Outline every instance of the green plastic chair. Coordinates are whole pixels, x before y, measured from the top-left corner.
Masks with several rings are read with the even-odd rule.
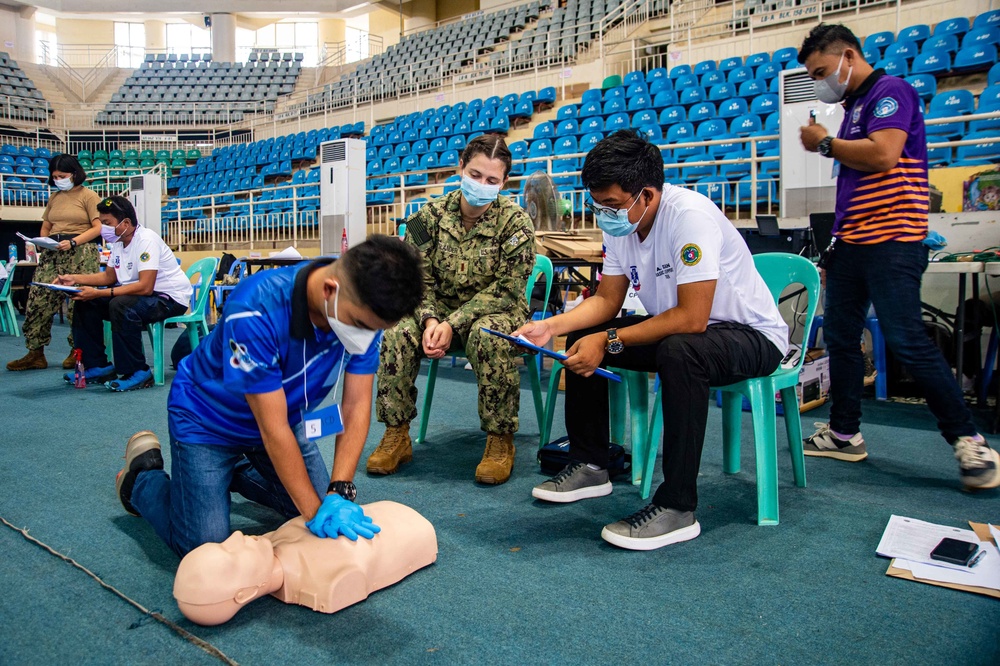
[[[779,521],[778,500],[776,416],[775,392],[780,391],[795,483],[798,487],[806,487],[806,479],[798,398],[795,390],[805,355],[801,353],[794,367],[781,366],[771,375],[714,388],[722,393],[723,429],[723,465],[725,473],[734,474],[740,472],[740,455],[743,397],[749,398],[752,412],[756,449],[758,525],[777,525]],[[783,253],[767,253],[754,255],[754,262],[776,302],[789,285],[800,284],[805,288],[808,298],[803,331],[809,332],[817,308],[820,289],[820,274],[811,262],[800,256]],[[633,459],[633,464],[642,464],[642,497],[647,498],[650,493],[653,470],[662,432],[661,403],[658,389],[655,396],[647,443],[641,460]]]
[[[78,152],[77,157],[79,161],[86,160],[92,160],[93,158],[91,151],[87,150],[82,150]]]
[[[8,276],[0,290],[0,330],[7,333],[12,333],[16,338],[21,336],[17,321],[17,315],[11,295],[11,291],[13,280],[13,273],[16,267],[12,265],[8,270]]]
[[[152,371],[156,385],[165,385],[165,365],[163,339],[166,324],[185,324],[187,333],[190,339],[192,351],[197,347],[202,337],[207,336],[209,332],[206,314],[206,308],[215,278],[218,261],[216,257],[207,257],[196,262],[185,272],[190,281],[197,275],[199,280],[194,283],[194,293],[191,309],[189,313],[147,325],[147,331],[153,351],[153,360]],[[109,321],[104,321],[104,340],[108,358],[113,361],[111,337],[111,325]]]
[[[209,331],[206,315],[206,308],[215,278],[218,262],[216,257],[207,257],[195,262],[185,273],[190,281],[197,275],[199,280],[194,283],[195,294],[190,313],[173,317],[148,326],[153,348],[154,370],[154,378],[156,385],[163,385],[165,362],[164,358],[163,337],[166,324],[184,324],[191,343],[192,352],[198,345],[201,338],[208,335]]]
[[[420,417],[419,435],[414,442],[421,443],[426,442],[426,433],[433,396],[439,359],[432,359],[429,366],[427,381],[424,392],[424,402]],[[554,271],[551,259],[543,255],[536,254],[536,259],[533,269],[526,286],[526,298],[530,301],[533,288],[540,276],[544,276],[546,281],[545,296],[544,303],[548,303],[550,293],[554,277]],[[529,354],[521,355],[525,361],[532,387],[532,394],[536,415],[537,423],[541,424],[545,411],[542,399],[539,367],[536,356]],[[465,355],[453,354],[457,357],[465,359]]]
[[[602,83],[601,89],[606,90],[620,86],[622,86],[622,77],[619,75],[612,75],[605,78]]]

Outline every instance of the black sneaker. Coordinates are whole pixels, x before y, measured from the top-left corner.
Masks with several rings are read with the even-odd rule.
[[[612,491],[612,486],[607,469],[593,470],[585,463],[575,462],[569,464],[559,473],[547,481],[534,487],[532,491],[532,496],[542,500],[559,503],[568,503],[589,498],[594,498],[609,495]]]
[[[134,434],[128,441],[125,453],[125,467],[116,475],[116,491],[123,507],[129,514],[139,517],[140,513],[131,504],[131,496],[135,481],[140,472],[148,470],[162,470],[164,466],[161,451],[161,446],[155,434],[150,431],[141,431]]]
[[[995,451],[991,449],[983,436],[978,434],[973,437],[966,436],[960,437],[952,443],[955,457],[959,460],[961,481],[966,488],[972,490],[995,488],[1000,486],[1000,455]]]
[[[618,547],[634,550],[652,550],[668,545],[693,539],[700,535],[700,525],[695,518],[693,512],[661,507],[654,504],[649,504],[635,513],[621,520],[604,527],[601,535],[604,540]]]
[[[803,451],[806,456],[826,457],[851,462],[861,461],[867,457],[865,443],[860,432],[845,440],[837,437],[826,423],[814,423],[818,430],[812,435],[803,441]]]

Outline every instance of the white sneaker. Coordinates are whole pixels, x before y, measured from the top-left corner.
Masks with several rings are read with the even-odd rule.
[[[983,436],[978,434],[973,437],[966,436],[960,437],[952,443],[955,452],[954,454],[960,465],[960,478],[965,488],[976,490],[1000,487],[1000,454],[991,449]]]

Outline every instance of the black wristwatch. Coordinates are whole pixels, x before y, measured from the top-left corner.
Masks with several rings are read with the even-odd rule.
[[[817,149],[819,154],[825,157],[831,157],[832,149],[832,145],[833,137],[827,136],[819,142]]]
[[[622,352],[625,347],[622,341],[618,337],[616,329],[607,329],[607,340],[606,351],[611,354],[618,354]]]
[[[335,492],[345,499],[353,502],[357,495],[356,485],[349,481],[334,481],[329,484],[327,494]]]
[[[76,248],[78,244],[76,240],[74,239],[70,239],[71,250]]]

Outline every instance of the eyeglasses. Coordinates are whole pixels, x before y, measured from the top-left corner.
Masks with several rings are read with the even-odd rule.
[[[584,202],[584,206],[593,214],[597,216],[604,214],[605,216],[616,217],[618,213],[621,209],[603,206],[595,203],[592,198],[588,201]],[[642,192],[641,191],[631,195],[630,197],[635,199],[626,211],[630,211],[638,199],[638,195]]]

